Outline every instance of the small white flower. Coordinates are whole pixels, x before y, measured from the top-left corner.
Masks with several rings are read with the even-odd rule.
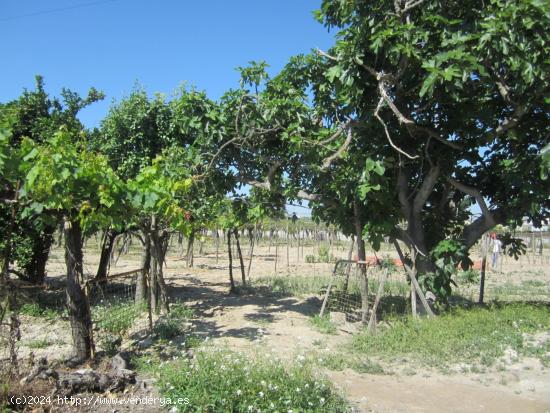
[[[236,392],[236,395],[239,396],[243,393],[242,392],[239,388]]]
[[[249,412],[253,411],[254,407],[250,405],[248,406],[248,410]]]
[[[264,397],[264,394],[261,390],[258,394],[259,397],[262,398]]]
[[[273,402],[270,403],[270,408],[274,408],[275,406]]]
[[[298,388],[296,388],[296,392],[299,392],[297,393],[301,392],[301,390],[298,386]]]
[[[321,397],[319,400],[321,405],[323,405],[325,402],[325,398]]]

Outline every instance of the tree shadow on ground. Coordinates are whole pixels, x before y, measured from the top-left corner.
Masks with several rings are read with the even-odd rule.
[[[321,299],[317,297],[302,298],[277,294],[271,294],[266,291],[250,293],[248,289],[243,289],[240,294],[230,294],[222,290],[228,290],[227,282],[204,282],[184,286],[171,282],[168,286],[169,294],[172,300],[178,300],[182,302],[193,303],[194,317],[193,322],[198,333],[214,337],[228,337],[243,338],[253,341],[263,336],[266,332],[260,332],[261,326],[255,327],[245,326],[241,328],[224,329],[215,315],[222,315],[225,310],[235,308],[243,308],[247,306],[256,307],[243,315],[244,320],[255,323],[273,323],[279,315],[289,312],[294,312],[309,317],[318,314],[321,304]]]

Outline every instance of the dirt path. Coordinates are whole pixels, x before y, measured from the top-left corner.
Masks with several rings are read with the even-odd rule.
[[[221,256],[217,265],[214,253],[195,258],[195,268],[186,269],[185,262],[173,255],[168,257],[167,280],[174,298],[178,298],[195,308],[196,318],[194,322],[197,331],[215,344],[237,351],[271,352],[283,359],[292,359],[300,355],[342,352],[350,334],[325,335],[315,330],[309,322],[310,317],[319,312],[320,297],[298,298],[256,294],[228,296],[227,260]],[[504,372],[442,374],[418,367],[411,375],[411,366],[407,363],[389,366],[395,374],[387,375],[360,374],[354,371],[326,372],[330,379],[343,391],[359,412],[522,412],[550,412],[550,369],[544,369],[537,360],[525,360],[508,366]],[[512,282],[518,285],[525,281],[547,285],[550,274],[543,266],[536,267],[530,266],[528,272],[517,263],[511,263],[517,266],[508,268],[506,273],[489,273],[488,284],[505,285]],[[307,264],[303,262],[303,256],[316,253],[312,247],[306,250],[301,259],[292,250],[289,267],[281,260],[277,272],[282,278],[287,273],[305,275],[329,275],[333,264]],[[256,251],[251,273],[255,277],[274,274],[274,248],[270,250],[264,246]],[[131,254],[122,257],[117,266],[111,269],[113,273],[139,267],[140,254],[137,249]],[[50,275],[64,274],[63,253],[56,251],[48,265]],[[88,254],[87,268],[91,271],[97,266],[98,254]],[[347,247],[337,253],[346,256]],[[235,278],[241,275],[235,267]],[[27,339],[36,339],[32,333]],[[51,327],[44,330],[51,334]],[[284,257],[282,249],[278,257]]]
[[[318,312],[320,305],[319,297],[298,298],[256,294],[234,296],[228,295],[227,270],[222,267],[214,268],[210,267],[168,277],[174,295],[195,308],[197,316],[196,325],[197,332],[206,336],[216,345],[238,351],[262,351],[271,352],[284,359],[290,359],[298,355],[321,351],[329,353],[340,349],[350,339],[350,334],[325,335],[315,330],[309,322],[310,317]],[[527,360],[519,364],[510,366],[506,372],[443,375],[429,370],[417,370],[413,376],[405,375],[398,365],[392,375],[380,375],[360,374],[350,370],[338,372],[326,372],[330,379],[343,391],[359,412],[477,412],[550,412],[550,376],[537,360]]]
[[[510,394],[509,389],[503,389],[476,383],[466,383],[463,377],[448,376],[444,377],[421,377],[361,375],[349,370],[341,372],[333,372],[328,375],[334,382],[343,387],[348,398],[356,402],[361,412],[398,413],[411,413],[415,412],[430,413],[438,413],[442,412],[455,413],[463,412],[476,413],[494,412],[503,413],[529,413],[550,412],[550,395],[547,387],[546,394]]]

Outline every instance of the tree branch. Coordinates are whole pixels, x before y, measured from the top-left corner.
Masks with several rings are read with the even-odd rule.
[[[411,209],[411,205],[409,201],[408,184],[407,176],[403,170],[403,166],[400,166],[398,170],[397,183],[398,197],[399,203],[400,201],[402,211],[404,216],[408,217]]]
[[[523,116],[527,113],[528,109],[527,105],[518,105],[510,118],[506,118],[495,130],[494,134],[496,137],[501,136],[509,130],[517,126],[521,120]]]
[[[352,141],[353,136],[351,127],[348,126],[347,134],[347,138],[337,151],[329,157],[325,158],[321,167],[321,171],[326,171],[331,165],[334,161],[342,157],[348,148]]]
[[[429,136],[446,145],[454,149],[458,150],[462,149],[462,146],[444,139],[434,130],[428,127],[419,125],[415,122],[402,114],[402,113],[391,99],[387,92],[384,82],[379,82],[379,91],[381,96],[393,112],[397,118],[400,124],[404,124],[409,130],[417,130],[425,133]]]
[[[461,183],[450,177],[448,177],[447,180],[448,182],[460,191],[471,196],[475,198],[481,210],[481,211],[487,222],[491,227],[496,225],[492,214],[488,208],[483,197],[479,191],[475,188],[466,185]]]
[[[428,172],[428,173],[416,195],[413,202],[413,213],[419,213],[429,197],[439,177],[440,173],[440,168],[438,164],[432,166]]]
[[[384,129],[386,137],[391,146],[398,152],[402,154],[411,160],[419,158],[418,154],[413,156],[409,154],[394,144],[389,133],[387,126],[381,117],[380,118],[379,112],[384,102],[384,98],[382,96],[373,115],[379,120],[379,121],[382,125]]]
[[[483,215],[464,228],[462,235],[464,242],[466,248],[469,249],[479,240],[484,233],[491,229],[498,224],[505,222],[505,215],[503,211],[499,209],[497,209],[491,212],[493,219],[491,223]]]
[[[406,1],[404,8],[399,12],[402,14],[411,10],[416,7],[420,6],[421,5],[426,1],[424,0],[412,0],[407,2]]]

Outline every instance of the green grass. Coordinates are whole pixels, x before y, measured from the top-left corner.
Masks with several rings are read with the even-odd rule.
[[[192,318],[194,314],[194,310],[186,306],[182,303],[177,302],[170,305],[170,316],[174,318],[183,319],[188,319]]]
[[[487,287],[487,295],[494,297],[500,300],[506,300],[510,301],[515,300],[529,300],[542,299],[545,301],[550,301],[550,288],[547,283],[535,280],[527,280],[519,284],[513,283],[508,281],[500,285]]]
[[[38,317],[45,318],[49,320],[53,320],[59,317],[62,313],[59,309],[55,308],[48,307],[41,305],[38,303],[26,303],[21,306],[19,310],[20,314],[21,314],[33,317]]]
[[[354,349],[360,353],[388,358],[407,357],[435,367],[444,368],[452,363],[461,362],[474,363],[489,366],[504,354],[504,350],[509,347],[515,350],[521,355],[537,355],[545,362],[544,350],[525,343],[522,334],[548,330],[550,326],[550,307],[542,305],[514,304],[495,304],[488,308],[456,309],[432,319],[417,320],[410,318],[394,321],[391,326],[374,335],[364,332],[355,337],[352,344]],[[547,342],[546,347],[550,346]]]
[[[54,343],[47,339],[36,339],[38,340],[33,340],[26,343],[27,347],[31,348],[32,349],[40,349],[49,347],[49,346]]]
[[[334,413],[351,411],[348,404],[334,389],[330,383],[324,379],[316,376],[308,366],[299,363],[287,369],[280,360],[263,357],[253,359],[247,355],[226,351],[198,351],[196,358],[192,360],[184,358],[160,365],[155,361],[142,360],[137,363],[139,368],[155,374],[158,379],[157,383],[163,396],[171,398],[188,398],[190,404],[177,406],[181,412],[186,412],[330,412]]]
[[[263,277],[254,281],[254,286],[267,287],[271,292],[286,295],[295,295],[297,296],[309,294],[318,294],[324,291],[329,283],[331,276],[271,276],[269,277]]]
[[[144,310],[145,305],[136,304],[133,300],[123,302],[109,303],[92,307],[92,318],[98,328],[108,333],[119,336],[124,336],[130,329],[133,325],[135,320]]]
[[[336,352],[332,352],[328,355],[325,355],[320,358],[318,357],[312,361],[318,365],[334,371],[341,371],[347,368],[351,369],[359,373],[366,374],[375,374],[379,375],[384,374],[388,374],[379,363],[371,360],[363,355],[352,352],[340,353]]]
[[[316,315],[310,318],[310,322],[312,326],[322,333],[327,334],[336,334],[336,325],[332,322],[328,316],[322,316]]]
[[[139,316],[143,314],[146,309],[146,303],[137,304],[132,300],[114,302],[110,301],[104,302],[91,308],[92,319],[95,325],[99,330],[97,337],[98,342],[101,348],[110,356],[117,353],[124,337],[125,337],[134,326]]]
[[[170,313],[164,317],[158,320],[153,329],[158,336],[160,340],[169,340],[183,333],[182,324],[194,315],[193,310],[180,303],[175,303],[170,306]]]

